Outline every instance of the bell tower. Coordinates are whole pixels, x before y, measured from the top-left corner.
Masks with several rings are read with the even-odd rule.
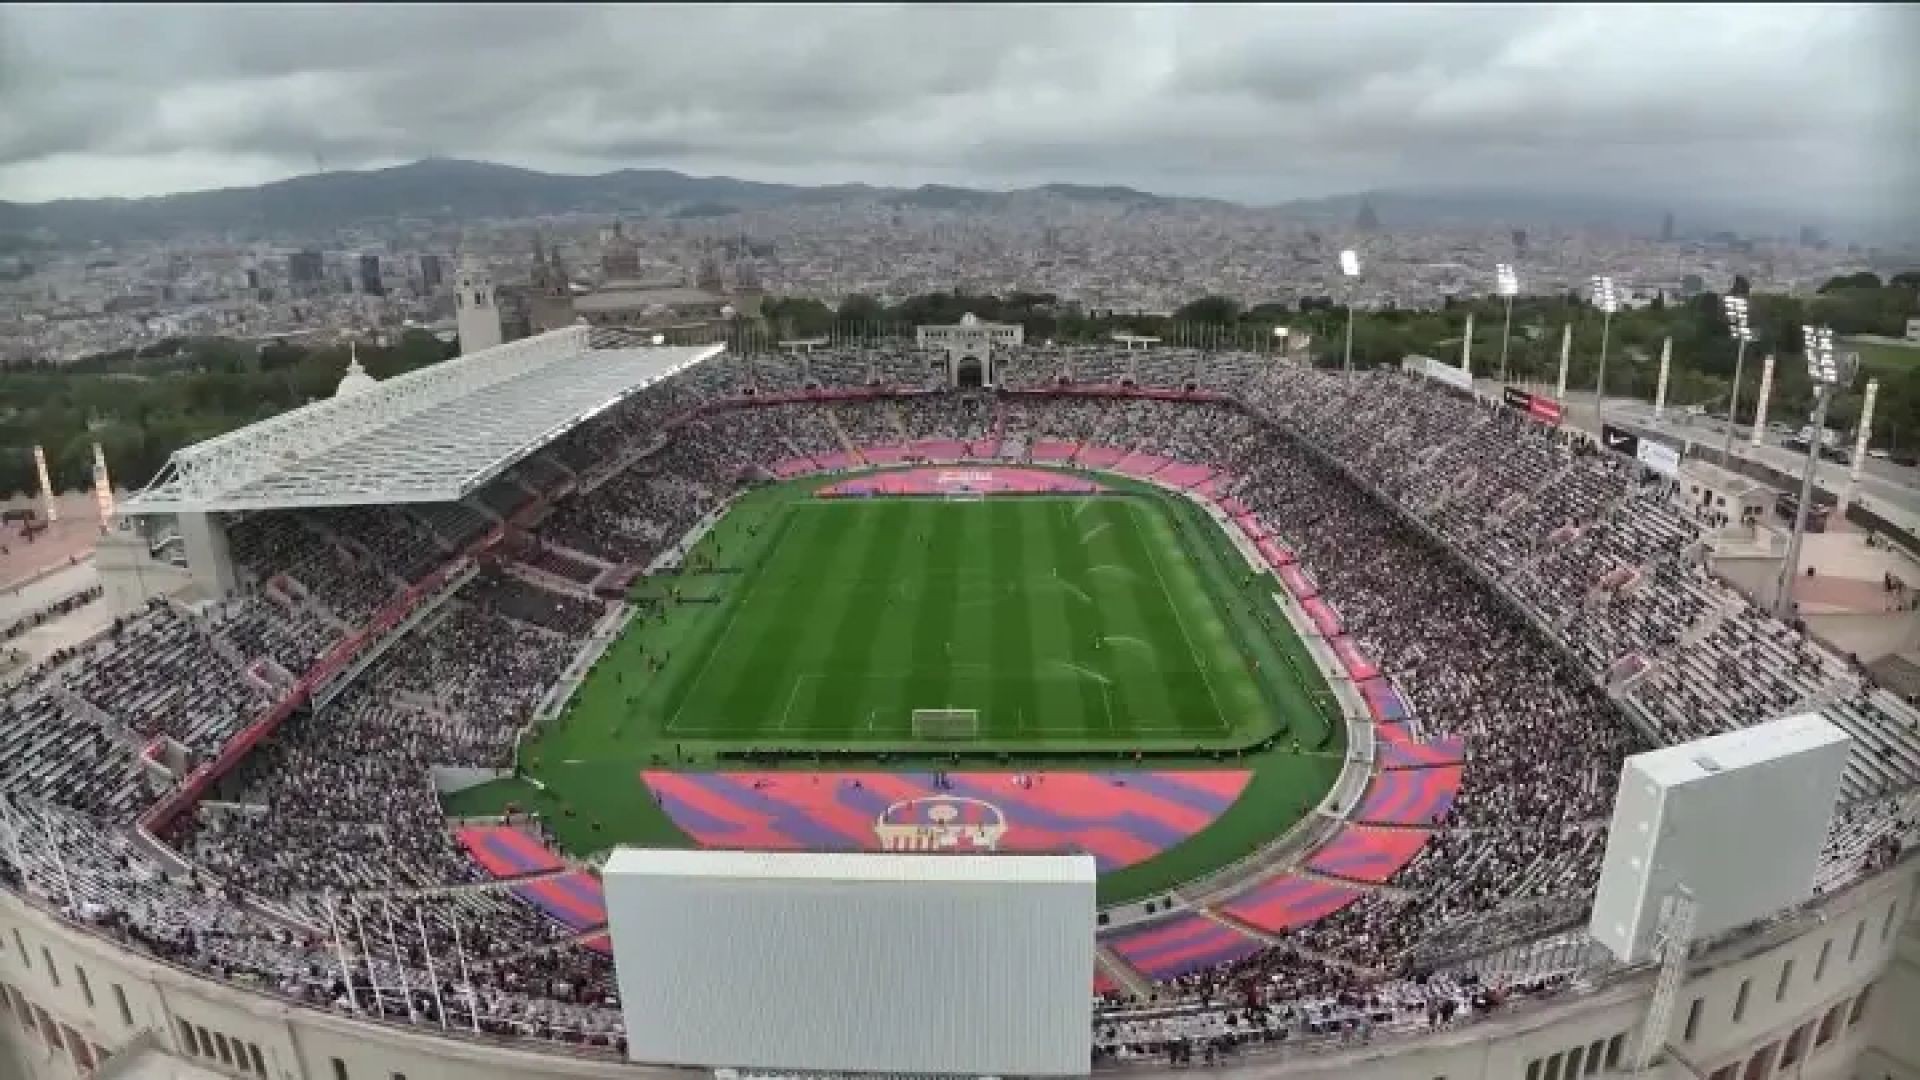
[[[477,255],[469,253],[461,256],[455,281],[456,318],[461,356],[500,345],[503,338],[501,315],[496,300],[491,273]]]

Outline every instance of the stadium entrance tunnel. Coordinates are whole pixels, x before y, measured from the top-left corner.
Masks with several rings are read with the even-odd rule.
[[[966,356],[961,359],[958,365],[956,375],[956,385],[962,389],[980,389],[984,384],[984,370],[982,362],[978,357]]]

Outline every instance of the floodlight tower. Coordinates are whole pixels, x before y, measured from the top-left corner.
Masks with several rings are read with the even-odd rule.
[[[1729,409],[1723,451],[1723,465],[1731,467],[1737,410],[1745,352],[1748,344],[1754,337],[1748,319],[1748,300],[1744,297],[1731,295],[1724,298],[1724,306],[1730,332],[1737,342],[1736,365],[1729,401]]]
[[[1830,327],[1803,326],[1806,357],[1810,379],[1814,387],[1816,403],[1812,419],[1812,438],[1808,440],[1808,447],[1794,523],[1785,560],[1781,568],[1773,608],[1774,615],[1784,621],[1792,615],[1791,588],[1797,576],[1800,556],[1812,498],[1819,453],[1825,442],[1825,420],[1833,394],[1851,380],[1853,356],[1836,356],[1833,347],[1833,332]]]
[[[1604,423],[1603,411],[1606,365],[1610,331],[1611,316],[1618,308],[1618,297],[1612,277],[1595,275],[1592,279],[1592,295],[1594,304],[1603,311],[1603,335],[1600,349],[1596,383],[1595,416],[1597,427]]]
[[[1339,263],[1343,275],[1350,280],[1348,291],[1348,314],[1343,366],[1346,374],[1352,374],[1352,350],[1355,313],[1354,309],[1355,289],[1351,282],[1357,280],[1360,274],[1360,263],[1357,253],[1351,249],[1343,249],[1339,255]]]
[[[1514,299],[1519,290],[1519,282],[1513,266],[1509,264],[1496,264],[1496,292],[1505,300],[1505,317],[1500,358],[1499,381],[1504,384],[1507,378],[1507,367],[1511,328],[1511,321]]]
[[[1283,361],[1290,357],[1289,327],[1276,325],[1273,329],[1273,339]]]

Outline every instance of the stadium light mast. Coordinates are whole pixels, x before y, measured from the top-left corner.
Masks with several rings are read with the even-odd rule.
[[[1346,374],[1350,375],[1352,370],[1352,353],[1355,311],[1354,304],[1356,290],[1352,282],[1357,280],[1361,272],[1359,257],[1353,249],[1343,249],[1339,255],[1339,263],[1343,275],[1350,280],[1348,291],[1348,312],[1343,367]]]
[[[1791,617],[1793,609],[1791,589],[1798,574],[1800,556],[1810,509],[1819,454],[1824,445],[1826,415],[1834,392],[1852,379],[1853,355],[1836,355],[1833,348],[1834,336],[1830,327],[1805,325],[1803,331],[1809,375],[1814,387],[1816,403],[1812,419],[1813,438],[1809,439],[1795,519],[1785,560],[1781,568],[1773,606],[1774,615],[1784,621]]]
[[[1500,357],[1499,380],[1503,385],[1506,381],[1508,370],[1508,354],[1510,339],[1513,302],[1519,290],[1519,282],[1513,266],[1509,264],[1496,264],[1496,292],[1505,300],[1505,319]]]
[[[1604,424],[1603,407],[1605,388],[1605,378],[1611,316],[1618,308],[1618,295],[1612,278],[1607,276],[1594,276],[1592,280],[1593,303],[1603,311],[1603,331],[1596,380],[1595,417],[1597,427]]]
[[[1754,336],[1748,320],[1748,300],[1744,297],[1731,295],[1724,298],[1724,306],[1730,332],[1737,342],[1736,365],[1729,400],[1729,413],[1726,427],[1723,451],[1723,465],[1730,467],[1732,461],[1738,403],[1746,348]]]

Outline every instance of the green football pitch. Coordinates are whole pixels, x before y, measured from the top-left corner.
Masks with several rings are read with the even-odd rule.
[[[1268,573],[1252,571],[1201,508],[1143,484],[1102,476],[1111,492],[1092,496],[1016,496],[957,501],[934,498],[815,498],[820,477],[771,485],[743,496],[699,543],[682,571],[644,578],[633,591],[639,612],[597,662],[564,710],[522,743],[522,778],[495,782],[449,798],[451,814],[484,814],[510,805],[541,812],[564,847],[583,855],[616,843],[691,844],[647,793],[641,769],[800,768],[914,769],[958,767],[1096,769],[1143,768],[1247,768],[1253,775],[1239,802],[1208,827],[1157,857],[1101,878],[1102,903],[1153,894],[1245,855],[1310,811],[1341,769],[1345,734],[1323,679],[1272,598],[1279,586]],[[937,740],[915,725],[915,710],[970,710],[974,726]]]
[[[926,744],[913,723],[915,710],[966,710],[957,732],[966,749],[1240,746],[1272,732],[1274,722],[1235,639],[1158,498],[1124,496],[1030,497],[964,502],[937,499],[805,500],[784,503],[741,555],[747,563],[701,616],[682,655],[669,659],[669,677],[629,692],[598,677],[588,688],[582,707],[618,709],[656,725],[667,739],[737,741],[759,748],[912,749]]]

